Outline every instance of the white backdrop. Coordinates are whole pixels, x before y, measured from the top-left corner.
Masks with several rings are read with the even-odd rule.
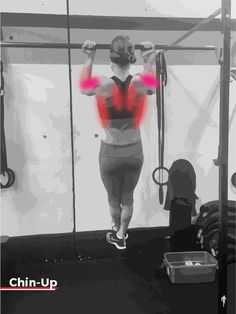
[[[160,16],[193,17],[205,17],[207,16],[221,7],[221,0],[70,0],[70,14],[87,15],[103,15],[126,16]],[[1,0],[1,10],[4,12],[21,12],[53,14],[66,14],[66,0]],[[232,0],[232,17],[236,18],[236,2]]]
[[[34,52],[28,49],[15,50],[10,59],[10,50],[5,50],[4,61],[6,66],[5,81],[5,122],[8,156],[8,165],[16,172],[16,183],[9,189],[2,192],[1,205],[1,234],[12,236],[33,234],[71,232],[73,227],[71,165],[70,128],[68,78],[67,52],[54,50],[48,58],[46,52]],[[166,89],[166,133],[165,164],[168,168],[177,158],[185,158],[191,161],[197,173],[197,193],[199,197],[198,207],[201,203],[218,198],[218,168],[214,166],[213,159],[217,157],[219,128],[219,67],[215,65],[195,66],[193,57],[189,65],[168,65],[168,85]],[[94,97],[87,97],[81,94],[77,85],[81,66],[79,60],[83,59],[81,52],[76,53],[78,60],[73,53],[73,100],[76,185],[76,217],[77,231],[105,229],[110,228],[110,220],[105,191],[101,181],[98,169],[98,151],[102,132],[97,117]],[[135,209],[131,227],[142,227],[168,225],[168,213],[164,212],[158,201],[158,190],[151,178],[152,171],[157,165],[157,132],[155,96],[150,96],[148,110],[142,129],[145,160],[139,183],[135,191]],[[119,10],[116,6],[117,2],[111,1],[95,6],[99,1],[85,1],[70,1],[71,14],[87,14],[149,16],[153,15],[160,16],[203,17],[220,7],[219,1],[202,1],[135,1],[136,5],[130,5],[131,1],[126,1],[126,10],[119,0]],[[65,14],[65,0],[45,1],[41,0],[21,1],[4,0],[1,4],[2,11],[11,12],[48,13]],[[236,126],[234,117],[230,126],[229,177],[235,171],[236,149],[235,137]],[[94,74],[112,75],[108,65],[95,65]],[[235,82],[231,82],[230,116],[235,108],[236,93]],[[40,41],[46,40],[33,29],[28,28],[25,36],[34,36]],[[64,64],[50,64],[52,56]],[[132,73],[141,71],[141,66],[133,66]],[[14,38],[23,34],[15,27]],[[229,188],[229,199],[236,197]],[[132,30],[133,36],[138,39],[137,31]],[[16,55],[20,55],[20,59],[14,63]],[[210,35],[203,32],[209,40]],[[151,8],[158,3],[158,8]]]

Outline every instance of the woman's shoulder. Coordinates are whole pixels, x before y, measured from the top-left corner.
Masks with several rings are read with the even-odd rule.
[[[152,87],[146,84],[145,83],[143,79],[143,74],[145,73],[137,73],[132,76],[131,83],[132,84],[136,87],[137,92],[142,94],[145,93],[145,94],[152,95],[154,92],[155,94],[155,88]]]
[[[109,89],[113,82],[112,79],[106,76],[99,76],[93,75],[92,77],[88,79],[81,82],[81,90],[82,94],[89,96],[97,95],[106,94],[106,91],[109,90]]]
[[[110,91],[113,84],[114,84],[114,80],[110,77],[104,76],[99,76],[99,85],[97,89],[96,93],[101,93],[105,94],[109,91]]]

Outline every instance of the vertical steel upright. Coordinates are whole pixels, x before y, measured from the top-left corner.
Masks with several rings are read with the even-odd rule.
[[[218,260],[219,264],[218,281],[218,314],[227,314],[227,245],[226,241],[227,231],[227,213],[228,191],[228,153],[229,131],[229,94],[230,72],[230,38],[231,34],[230,30],[231,12],[231,0],[222,0],[222,22],[223,44],[221,66],[220,89],[220,116],[219,139],[219,160],[218,158],[219,166],[219,256]]]
[[[73,104],[72,83],[72,73],[71,52],[71,48],[70,27],[70,17],[69,0],[66,0],[66,8],[67,26],[68,52],[68,67],[69,89],[69,97],[70,115],[71,137],[71,151],[72,173],[72,199],[73,221],[73,231],[74,253],[73,258],[74,256],[74,260],[76,260],[77,247],[76,246],[76,216],[75,195],[75,171],[74,150],[74,139],[73,124],[74,126],[73,119]]]

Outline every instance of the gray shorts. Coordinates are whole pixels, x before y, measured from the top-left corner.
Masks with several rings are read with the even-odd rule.
[[[125,145],[115,145],[107,144],[101,141],[101,147],[99,155],[99,159],[100,171],[102,180],[107,192],[108,197],[108,201],[111,206],[126,205],[133,205],[133,196],[134,190],[138,182],[142,167],[143,163],[143,153],[142,144],[140,140],[139,142],[131,144]]]

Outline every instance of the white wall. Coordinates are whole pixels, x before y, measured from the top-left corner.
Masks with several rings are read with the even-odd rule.
[[[2,58],[6,66],[5,81],[5,124],[9,167],[16,172],[16,182],[11,188],[2,191],[1,234],[12,236],[32,234],[71,232],[73,228],[70,129],[67,52],[60,50],[5,49]],[[168,69],[168,85],[166,89],[166,133],[165,164],[168,168],[173,161],[179,158],[189,159],[194,166],[197,174],[197,192],[200,204],[218,197],[218,168],[214,166],[213,161],[217,156],[219,127],[219,70],[215,55],[211,57],[213,61],[200,66],[196,54],[184,55],[185,65],[176,65],[181,58],[169,59],[170,53],[167,57]],[[94,98],[81,95],[77,83],[81,67],[82,53],[73,51],[72,61],[74,129],[76,189],[76,219],[77,231],[104,229],[110,228],[110,221],[105,190],[101,182],[98,169],[98,154],[100,137],[93,136],[102,132],[97,118]],[[168,225],[168,213],[164,212],[158,201],[158,190],[151,177],[152,170],[157,166],[157,130],[155,96],[150,96],[146,120],[141,128],[144,146],[145,160],[140,180],[135,191],[135,210],[131,227],[144,227]],[[31,1],[22,6],[22,1],[9,1],[3,1],[3,11],[12,12],[50,13],[65,14],[65,1]],[[5,35],[14,34],[14,41],[22,35],[22,40],[27,36],[33,41],[65,41],[65,32],[52,34],[51,30],[23,29],[14,28],[14,30],[6,30]],[[236,123],[235,116],[230,129],[229,177],[235,170],[236,150],[235,136]],[[96,10],[102,8],[103,15],[109,14],[126,15],[140,15],[144,2],[138,2],[137,7],[132,5],[132,11],[124,10],[122,14],[112,11],[115,7],[109,2],[106,7],[101,4]],[[81,32],[72,30],[72,39],[82,41],[81,36],[91,35],[104,41],[112,37],[114,32],[102,34],[100,30],[95,34],[93,30]],[[101,51],[94,69],[94,73],[112,75]],[[230,115],[233,111],[236,97],[235,82],[231,82]],[[132,31],[130,35],[136,40],[155,36],[151,34]],[[168,37],[169,42],[176,34],[159,33],[158,40],[163,41]],[[81,6],[83,10],[79,14],[90,14],[88,8],[92,4],[87,1]],[[203,41],[210,42],[214,37],[202,31]],[[71,12],[78,15],[76,3],[71,1]],[[139,64],[132,68],[132,73],[142,70]],[[198,43],[200,31],[192,41]],[[159,2],[160,8],[171,2]],[[229,188],[229,198],[236,198]],[[181,16],[190,12],[190,5],[188,11],[182,10]],[[199,14],[194,5],[191,10]],[[162,15],[172,12],[163,10]],[[178,1],[177,11],[182,2]]]
[[[15,235],[68,232],[72,231],[73,223],[72,217],[71,162],[68,81],[67,66],[56,65],[21,65],[8,65],[6,75],[6,103],[6,131],[9,167],[16,171],[16,183],[9,189],[3,191],[1,218],[2,234]],[[200,204],[218,197],[218,169],[213,163],[213,159],[217,157],[219,122],[219,68],[215,66],[168,66],[168,85],[166,89],[166,133],[165,164],[168,168],[173,161],[179,158],[185,158],[191,161],[197,173],[197,192]],[[76,173],[76,217],[77,231],[107,229],[110,225],[110,218],[107,203],[106,193],[100,178],[98,164],[99,145],[102,132],[97,115],[94,97],[83,96],[78,89],[77,84],[81,66],[73,66],[73,95],[74,133]],[[152,170],[157,166],[157,131],[155,97],[151,95],[145,122],[142,127],[142,135],[144,146],[145,160],[140,180],[135,192],[135,211],[131,227],[144,227],[168,225],[168,216],[158,201],[158,190],[151,177]],[[235,117],[230,130],[230,175],[235,169]],[[112,74],[107,66],[95,66],[94,73]],[[235,104],[235,93],[231,92],[230,114]],[[134,66],[132,72],[141,71],[140,67]],[[235,197],[229,189],[229,195],[231,199]]]
[[[197,174],[197,194],[199,198],[197,206],[205,202],[218,198],[218,167],[214,166],[213,159],[217,159],[219,126],[219,66],[168,66],[168,84],[165,95],[166,115],[166,132],[165,165],[169,168],[173,161],[179,158],[188,159],[193,165]],[[87,97],[80,94],[76,85],[78,75],[81,71],[81,67],[74,65],[73,70],[74,94],[74,106],[75,128],[78,135],[75,140],[77,164],[76,166],[77,188],[76,202],[77,206],[77,224],[78,230],[90,230],[106,228],[110,222],[106,193],[101,181],[99,173],[98,156],[100,140],[104,135],[100,126],[94,97]],[[145,155],[144,164],[139,182],[135,192],[135,206],[134,215],[131,225],[133,227],[141,227],[160,226],[168,224],[168,216],[158,201],[158,189],[151,177],[153,169],[157,166],[158,154],[157,141],[157,129],[155,96],[150,96],[149,101],[147,116],[142,128],[142,135]],[[235,169],[235,144],[232,140],[233,128],[235,128],[235,118],[231,130],[230,170]],[[111,76],[111,71],[108,66],[94,66],[94,75],[104,74]],[[131,73],[140,72],[142,68],[134,65]],[[230,189],[228,197],[235,198]],[[230,112],[232,112],[234,103],[231,101]],[[94,137],[97,133],[100,137]]]
[[[108,0],[97,1],[89,0],[70,0],[70,10],[71,14],[87,14],[98,15],[131,16],[154,16],[159,17],[163,16],[188,17],[204,17],[209,15],[216,10],[222,5],[220,0],[174,0],[123,0],[119,1],[115,0],[110,1]]]
[[[32,234],[71,232],[73,224],[72,215],[71,164],[70,129],[68,94],[68,69],[66,65],[51,66],[47,65],[41,65],[9,64],[5,69],[5,125],[8,165],[16,174],[16,181],[12,187],[1,191],[1,234],[12,236]]]
[[[2,0],[1,3],[1,11],[4,12],[25,13],[29,13],[48,14],[66,14],[66,1],[64,0]]]
[[[221,7],[221,0],[118,0],[70,0],[70,14],[87,15],[103,15],[126,16],[160,16],[193,17],[206,17]],[[20,12],[56,14],[66,14],[66,0],[1,0],[1,10],[4,12]],[[234,0],[232,0],[232,17],[236,18],[236,4]]]

